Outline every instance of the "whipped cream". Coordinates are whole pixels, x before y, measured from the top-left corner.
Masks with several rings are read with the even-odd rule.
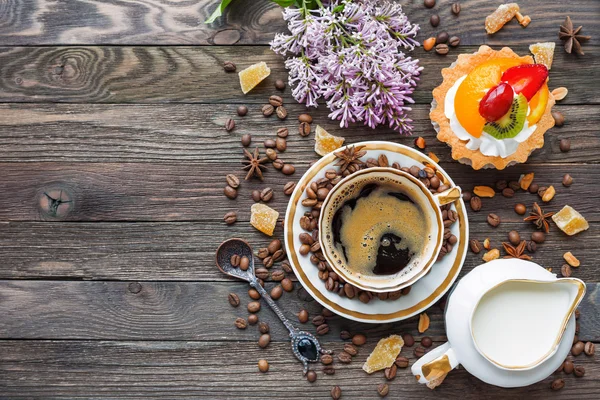
[[[472,136],[460,123],[456,115],[454,105],[456,93],[461,83],[463,82],[467,75],[465,75],[457,80],[447,93],[445,99],[444,107],[445,115],[449,120],[451,129],[460,140],[468,141],[466,147],[471,150],[478,150],[486,156],[498,156],[505,158],[515,153],[520,143],[526,141],[536,129],[536,125],[529,126],[527,119],[522,129],[516,137],[504,139],[497,139],[483,131],[479,138]],[[531,111],[528,106],[527,116]]]

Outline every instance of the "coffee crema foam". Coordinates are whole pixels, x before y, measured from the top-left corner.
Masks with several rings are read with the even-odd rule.
[[[338,265],[357,277],[374,277],[383,275],[387,278],[393,275],[408,273],[413,265],[422,257],[430,239],[430,231],[429,220],[424,213],[423,195],[413,193],[420,188],[412,188],[402,180],[379,176],[377,177],[365,177],[349,184],[331,199],[331,205],[326,216],[326,235],[330,252]],[[395,264],[393,269],[381,265],[383,260],[389,264]]]

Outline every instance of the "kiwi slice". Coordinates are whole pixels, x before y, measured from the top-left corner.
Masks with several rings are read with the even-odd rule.
[[[523,94],[519,94],[516,98],[514,98],[511,106],[508,112],[498,120],[493,122],[487,122],[482,130],[497,139],[506,139],[515,137],[519,134],[523,127],[526,119],[528,107],[527,99]]]

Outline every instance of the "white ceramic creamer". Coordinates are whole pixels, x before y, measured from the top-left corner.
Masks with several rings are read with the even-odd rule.
[[[581,280],[573,278],[559,278],[535,263],[516,259],[503,259],[490,262],[477,267],[461,280],[448,299],[445,319],[448,342],[432,351],[417,361],[412,368],[413,373],[422,384],[444,377],[450,370],[461,364],[471,373],[486,382],[505,387],[523,386],[542,380],[558,368],[568,353],[574,334],[574,312],[585,293],[585,285]],[[536,340],[522,340],[525,336]]]

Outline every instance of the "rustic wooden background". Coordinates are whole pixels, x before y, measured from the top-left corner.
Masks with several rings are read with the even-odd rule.
[[[276,191],[271,205],[283,214],[288,200],[281,188],[290,179],[271,169],[264,184],[244,181],[237,201],[227,200],[222,193],[227,172],[240,174],[240,136],[251,132],[255,144],[272,137],[281,125],[296,131],[295,117],[305,109],[293,101],[288,88],[283,95],[291,115],[286,122],[264,118],[258,110],[268,96],[275,93],[273,81],[287,76],[281,59],[268,49],[274,33],[285,30],[279,7],[266,0],[234,1],[224,17],[211,26],[201,23],[217,5],[217,0],[165,1],[7,0],[0,2],[0,358],[0,398],[110,398],[328,398],[332,385],[341,385],[344,398],[377,398],[376,386],[385,380],[380,373],[368,377],[360,367],[378,339],[391,333],[417,333],[415,319],[389,325],[362,325],[337,317],[330,319],[331,333],[321,338],[327,348],[341,350],[340,329],[366,333],[369,341],[351,365],[338,365],[335,376],[325,376],[317,365],[318,381],[310,385],[301,375],[301,366],[292,356],[284,330],[265,307],[258,316],[271,325],[273,341],[267,349],[258,349],[256,328],[236,330],[233,319],[247,316],[243,308],[231,308],[226,295],[234,291],[247,303],[246,286],[220,275],[213,262],[214,252],[220,241],[233,236],[246,237],[257,249],[269,240],[249,226],[250,191],[271,185]],[[591,220],[589,231],[568,239],[554,229],[533,259],[559,273],[563,252],[572,251],[583,263],[573,274],[588,282],[588,293],[581,308],[581,339],[600,342],[599,228],[600,144],[600,2],[587,0],[521,1],[521,9],[534,21],[524,30],[514,20],[492,38],[484,33],[483,20],[502,1],[464,0],[459,18],[450,13],[450,1],[440,1],[432,11],[424,8],[421,0],[403,1],[411,20],[422,25],[420,40],[443,30],[460,37],[463,44],[445,57],[419,50],[414,51],[424,68],[412,115],[416,129],[458,184],[466,188],[500,179],[517,179],[520,173],[534,171],[539,184],[553,184],[559,192],[547,208],[554,211],[569,203]],[[550,87],[567,86],[570,95],[555,107],[567,117],[565,127],[548,130],[544,148],[534,153],[527,164],[500,171],[476,171],[452,161],[445,145],[436,142],[428,117],[431,89],[441,82],[440,69],[484,43],[497,48],[506,44],[522,54],[535,41],[556,41],[557,45]],[[586,377],[565,376],[566,386],[561,392],[550,392],[552,377],[528,388],[506,390],[486,385],[463,370],[453,371],[435,392],[415,383],[408,370],[400,370],[389,391],[392,398],[550,398],[593,399],[600,397],[600,364],[582,354],[575,361],[586,368]],[[527,235],[533,230],[511,210],[516,201],[530,205],[537,197],[520,192],[514,199],[485,200],[482,212],[469,214],[472,238],[490,237],[497,246],[511,228]],[[356,126],[343,131],[327,118],[326,109],[310,110],[316,122],[351,143],[369,139],[386,140],[411,145],[413,140],[382,128],[375,131]],[[240,92],[237,74],[224,74],[221,64],[230,59],[241,68],[265,60],[273,70],[271,76],[248,96]],[[556,34],[567,14],[594,39],[584,45],[585,57],[564,54]],[[293,132],[283,159],[297,165],[296,180],[315,158],[313,137],[302,138]],[[313,301],[300,299],[297,293],[286,293],[278,302],[291,318],[303,306],[316,316],[322,309]],[[438,345],[445,340],[441,310],[433,306],[428,334]],[[57,217],[48,216],[44,193],[61,194],[64,201]],[[504,220],[496,230],[486,225],[485,216],[493,210]],[[231,209],[239,212],[239,222],[228,228],[221,219]],[[271,372],[261,375],[255,365],[259,358],[269,359]],[[561,154],[558,144],[560,138],[572,139],[572,151]],[[469,253],[462,274],[481,262],[479,257]],[[230,134],[222,128],[227,117],[234,117],[238,127]],[[247,104],[251,110],[245,119],[234,115],[238,104]],[[568,189],[560,185],[563,173],[571,173],[575,183]],[[442,23],[435,31],[428,22],[430,14],[439,13]],[[411,348],[401,352],[414,360]],[[537,340],[523,332],[523,340]]]

